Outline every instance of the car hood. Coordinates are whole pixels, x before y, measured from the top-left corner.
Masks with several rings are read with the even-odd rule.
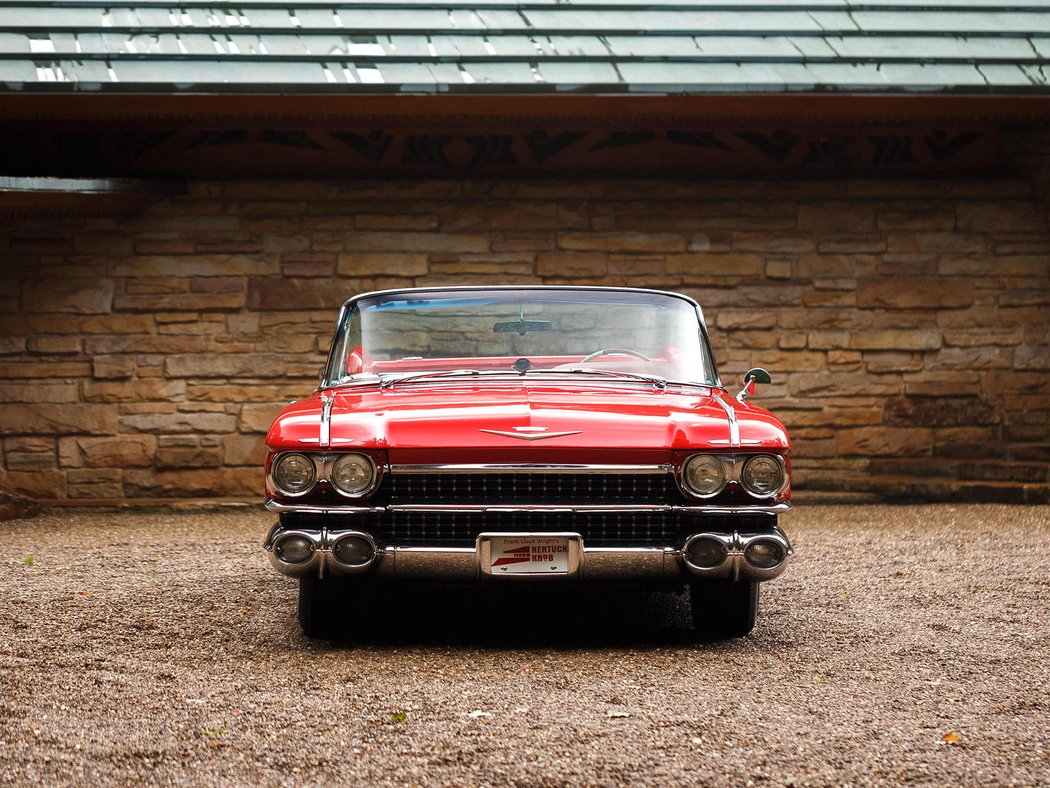
[[[702,448],[729,450],[736,448],[786,451],[789,442],[782,424],[767,411],[749,403],[741,403],[716,388],[670,387],[663,391],[644,387],[587,384],[570,387],[531,383],[486,383],[347,388],[324,394],[333,396],[327,435],[322,427],[324,403],[320,394],[287,407],[272,427],[266,443],[272,448],[386,449],[392,462],[508,461],[514,459],[544,461],[541,455],[554,455],[564,462],[601,462],[613,464],[636,461],[651,453]]]

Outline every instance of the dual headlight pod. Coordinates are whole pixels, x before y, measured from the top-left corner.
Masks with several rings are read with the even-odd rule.
[[[682,553],[687,566],[697,574],[711,574],[723,569],[727,561],[733,560],[740,569],[759,574],[771,572],[781,566],[791,554],[790,545],[779,532],[764,534],[751,534],[699,533],[687,539]],[[741,556],[746,565],[738,564]]]
[[[695,496],[703,498],[713,497],[722,491],[729,481],[737,480],[750,495],[762,498],[770,497],[783,489],[786,481],[786,465],[780,456],[764,454],[747,456],[698,454],[687,458],[681,469],[681,482],[684,489]]]
[[[336,491],[345,496],[355,498],[364,496],[374,488],[378,475],[375,463],[366,455],[354,453],[331,456],[311,455],[293,452],[279,455],[272,464],[270,475],[276,492],[288,497],[299,497],[311,491],[319,480],[327,481]]]

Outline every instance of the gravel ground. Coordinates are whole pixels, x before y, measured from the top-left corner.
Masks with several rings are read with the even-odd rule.
[[[336,782],[459,784],[867,784],[909,782],[944,784],[1050,784],[1050,625],[1050,509],[1025,506],[804,506],[783,520],[798,549],[794,564],[783,577],[764,586],[758,627],[746,640],[692,644],[686,631],[687,596],[596,592],[493,597],[466,590],[422,594],[396,592],[367,614],[370,628],[357,646],[307,642],[294,619],[296,584],[272,572],[259,546],[270,519],[265,513],[179,514],[62,513],[0,524],[0,781],[15,784],[326,784]]]

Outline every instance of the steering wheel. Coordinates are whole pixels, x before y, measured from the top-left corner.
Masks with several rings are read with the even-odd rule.
[[[647,362],[651,362],[654,360],[639,352],[633,350],[621,348],[603,348],[583,358],[580,363],[586,363],[602,356],[607,355],[629,355]]]

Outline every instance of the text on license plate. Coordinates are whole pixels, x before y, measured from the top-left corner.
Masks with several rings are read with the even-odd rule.
[[[564,574],[569,572],[569,540],[561,537],[491,537],[490,542],[490,569],[492,574]]]

